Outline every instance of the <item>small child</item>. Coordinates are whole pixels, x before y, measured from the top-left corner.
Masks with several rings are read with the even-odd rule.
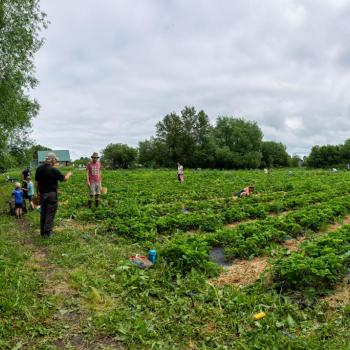
[[[34,206],[33,199],[35,193],[34,190],[34,186],[30,176],[29,175],[26,179],[27,185],[27,192],[28,198],[30,205],[30,209],[33,210],[34,210]]]
[[[15,205],[16,217],[19,218],[22,216],[23,198],[23,192],[21,188],[21,184],[17,182],[15,184],[15,189],[12,193],[12,197],[14,197],[15,201]]]

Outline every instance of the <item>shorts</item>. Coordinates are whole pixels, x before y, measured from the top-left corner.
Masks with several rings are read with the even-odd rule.
[[[178,181],[183,182],[184,180],[184,175],[183,174],[179,174],[177,175]]]
[[[23,206],[23,203],[15,203],[15,208],[21,208],[22,210]]]
[[[101,193],[101,183],[95,183],[91,182],[89,188],[89,193],[91,196],[100,195]]]
[[[28,200],[31,202],[33,199],[33,195],[28,195]]]

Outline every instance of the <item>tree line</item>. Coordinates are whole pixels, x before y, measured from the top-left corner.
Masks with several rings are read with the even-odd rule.
[[[347,139],[344,144],[334,145],[313,146],[309,155],[306,160],[306,165],[310,167],[318,168],[341,167],[348,167],[348,164],[350,164],[350,139]]]
[[[194,107],[185,107],[180,114],[172,113],[168,114],[156,124],[156,133],[149,140],[140,141],[137,149],[121,144],[109,144],[103,151],[102,161],[111,168],[127,168],[136,163],[146,167],[172,167],[178,162],[183,163],[186,167],[197,168],[250,169],[265,167],[283,167],[297,164],[295,158],[290,157],[282,143],[271,141],[263,141],[263,134],[257,123],[239,118],[224,116],[218,117],[214,126],[210,124],[208,116],[203,110],[197,112]]]

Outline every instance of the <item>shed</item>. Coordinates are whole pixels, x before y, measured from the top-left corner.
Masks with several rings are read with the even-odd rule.
[[[55,153],[59,161],[59,164],[65,166],[69,166],[71,163],[70,153],[69,150],[53,150],[51,151],[38,151],[38,163],[39,165],[44,163],[48,153],[51,152]]]

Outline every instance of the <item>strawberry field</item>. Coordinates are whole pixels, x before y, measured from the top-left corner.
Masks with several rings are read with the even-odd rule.
[[[20,223],[9,217],[3,208],[0,242],[1,276],[0,307],[2,314],[0,325],[0,348],[11,349],[281,349],[348,349],[350,318],[349,292],[350,252],[350,176],[348,172],[313,171],[301,170],[274,170],[267,174],[262,171],[186,171],[186,181],[180,185],[174,172],[165,170],[104,171],[103,184],[109,191],[102,196],[100,208],[88,209],[85,172],[76,170],[70,181],[60,185],[59,204],[54,237],[43,241],[38,234],[38,212],[29,213]],[[157,249],[158,261],[152,268],[144,270],[131,263],[129,257],[136,254],[146,255],[149,249]],[[255,195],[237,199],[235,193],[252,182],[255,186]],[[2,182],[0,195],[5,199],[11,185]],[[263,266],[257,273],[248,268],[262,262]],[[267,315],[256,322],[253,316],[261,311]],[[220,251],[223,257],[219,263],[212,251]],[[238,264],[243,270],[236,276]]]

